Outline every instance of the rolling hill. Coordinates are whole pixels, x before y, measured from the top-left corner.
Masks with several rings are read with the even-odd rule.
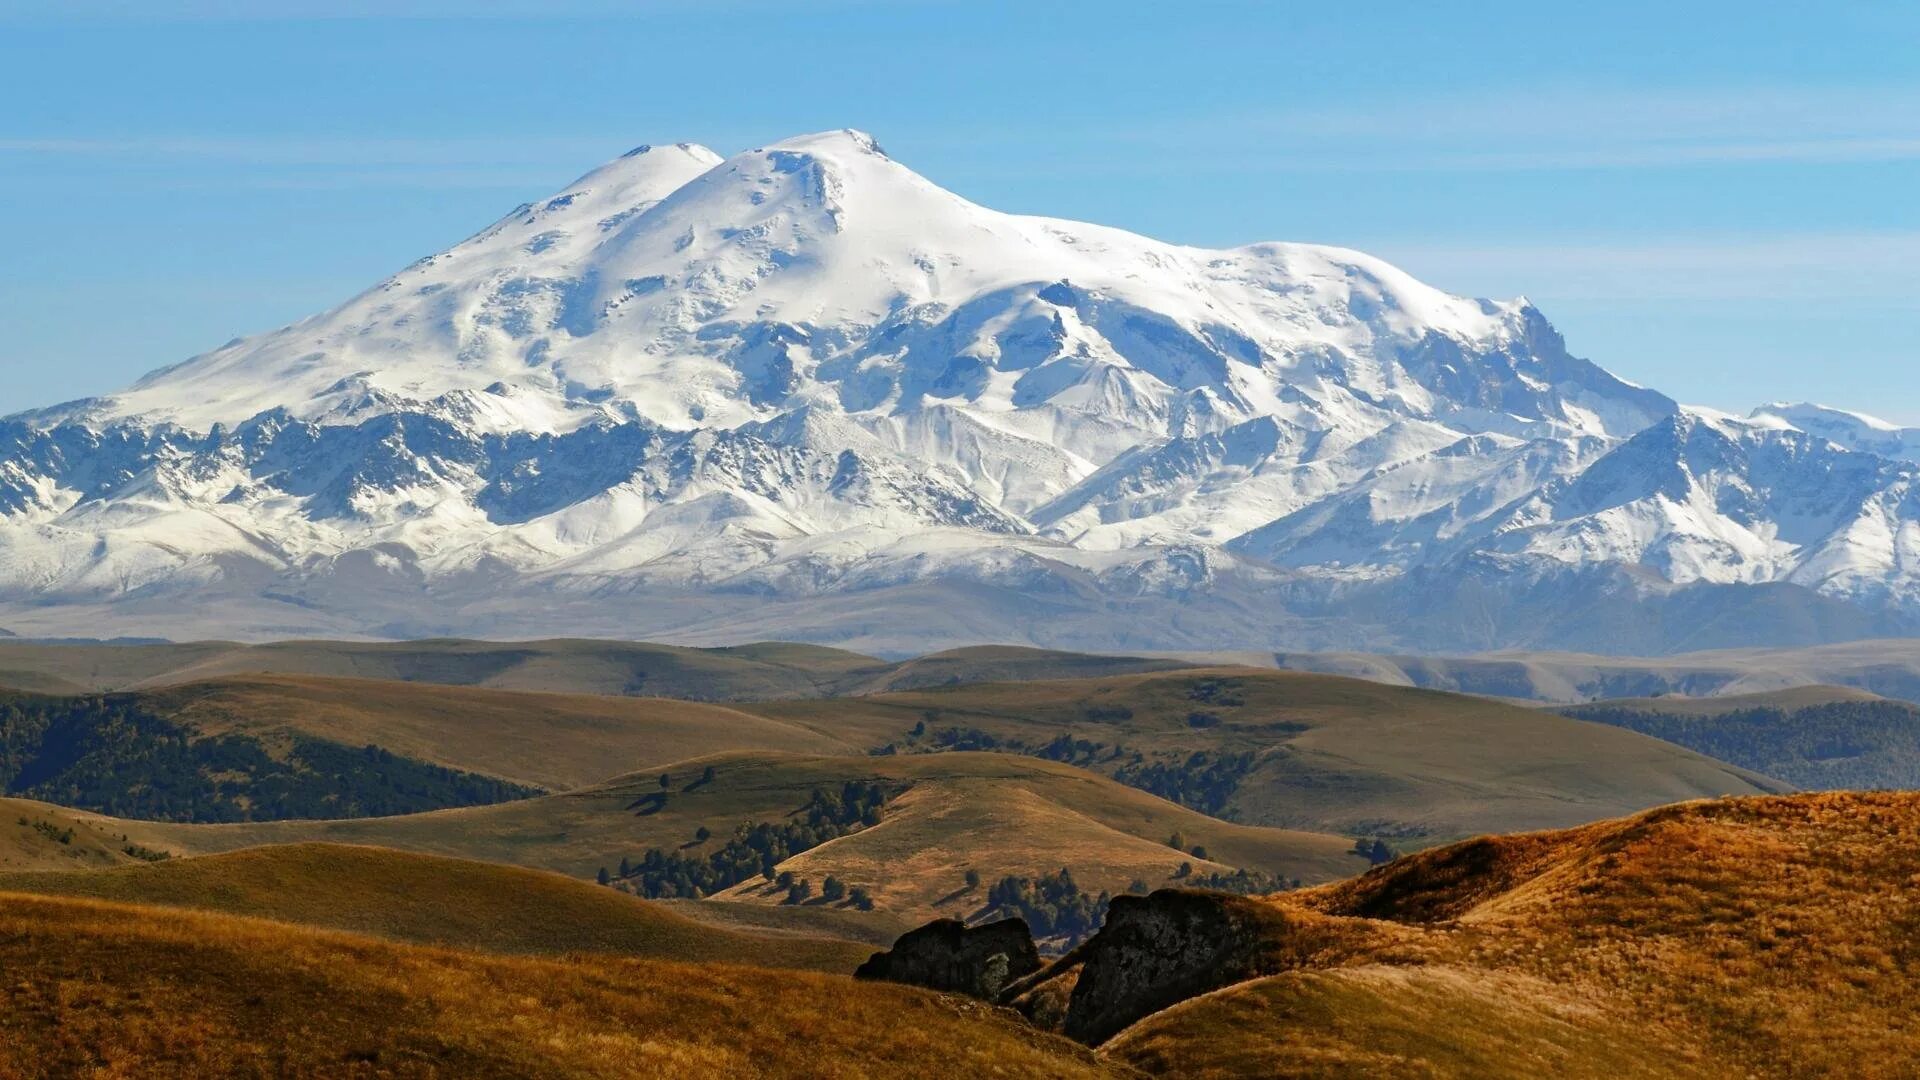
[[[0,1072],[459,1072],[463,1075],[902,1075],[1533,1078],[1907,1076],[1920,1038],[1905,1020],[1920,999],[1909,892],[1920,871],[1920,793],[1815,793],[1688,802],[1567,830],[1479,838],[1402,857],[1354,879],[1259,899],[1171,889],[1117,900],[1107,926],[1076,950],[1008,990],[1042,1027],[1058,1025],[1094,1047],[1089,1051],[972,1000],[806,972],[577,954],[564,960],[457,952],[233,915],[1,892]],[[45,875],[48,881],[119,881],[184,869],[208,880],[128,891],[208,902],[210,883],[241,882],[229,905],[272,904],[279,873],[307,880],[328,857],[386,859],[404,876],[437,861],[313,846],[238,855],[171,866]],[[443,933],[449,917],[399,902],[392,916]],[[1051,987],[1065,1009],[1051,1018],[1030,1004]],[[607,892],[569,886],[587,903],[634,903]]]
[[[1785,790],[1779,782],[1637,734],[1486,699],[1386,685],[1351,678],[1244,668],[1216,668],[1018,684],[976,684],[842,700],[756,703],[741,708],[803,724],[848,742],[907,753],[953,747],[1010,750],[1060,758],[1237,821],[1351,835],[1386,835],[1421,842],[1485,832],[1572,825],[1682,799]]]
[[[1913,960],[1912,881],[1920,866],[1920,794],[1836,794],[1698,801],[1566,831],[1483,838],[1406,857],[1356,879],[1263,901],[1271,911],[1261,939],[1234,944],[1235,956],[1263,956],[1266,974],[1143,1017],[1100,1047],[1109,1059],[1168,1075],[1575,1077],[1909,1075],[1920,1041],[1906,1019],[1920,996]],[[1095,938],[1083,952],[1076,996],[1108,975],[1095,971],[1099,950],[1124,944]]]
[[[553,870],[585,879],[656,850],[667,856],[703,862],[723,850],[744,824],[780,826],[799,821],[818,792],[836,796],[848,784],[877,786],[888,794],[877,825],[857,827],[777,865],[820,886],[829,872],[872,890],[879,911],[897,918],[973,910],[984,898],[963,888],[962,873],[973,867],[987,880],[1071,868],[1090,891],[1124,892],[1137,880],[1166,885],[1183,862],[1219,873],[1241,867],[1313,882],[1330,880],[1366,866],[1346,837],[1226,823],[1067,764],[992,752],[854,758],[732,752],[575,791],[491,806],[381,818],[204,825],[125,821],[47,807],[35,811],[51,820],[181,855],[311,841],[367,845]],[[725,897],[778,905],[784,896],[741,888]],[[1207,857],[1166,846],[1176,833]]]
[[[1557,709],[1561,714],[1642,732],[1766,774],[1808,790],[1920,788],[1920,706],[1845,687],[1800,686],[1785,690],[1704,698],[1667,697],[1602,701]]]
[[[144,857],[166,857],[165,848],[147,848],[134,836],[150,839],[146,830],[153,829],[153,823],[119,820],[25,799],[0,798],[0,872],[23,870],[56,870],[119,866],[142,861]]]
[[[593,956],[564,959],[492,956],[394,942],[256,919],[105,902],[8,894],[0,898],[0,1067],[6,1075],[248,1075],[524,1077],[999,1075],[1065,1078],[1115,1075],[1084,1048],[1026,1026],[1011,1014],[962,999],[816,973]]]
[[[844,742],[791,723],[710,704],[678,700],[503,690],[357,678],[265,675],[239,676],[163,687],[134,695],[144,707],[205,735],[242,734],[270,742],[292,733],[354,746],[371,744],[416,759],[555,790],[578,788],[621,773],[728,750],[744,749],[804,753],[848,753],[855,749]]]
[[[1176,659],[1101,655],[1007,646],[968,647],[892,662],[837,649],[779,641],[707,648],[599,639],[556,639],[496,642],[455,639],[384,642],[299,640],[252,644],[205,642],[155,644],[57,643],[0,639],[0,686],[52,694],[119,691],[265,675],[371,679],[547,692],[663,697],[702,702],[838,696],[987,679],[1012,681],[1173,669],[1190,665]]]
[[[0,791],[130,818],[194,822],[365,817],[498,802],[538,794],[538,788],[396,754],[368,741],[344,742],[288,727],[272,731],[200,730],[133,694],[62,696],[0,693]]]
[[[1757,693],[1806,686],[1846,686],[1882,696],[1920,702],[1920,637],[1859,640],[1795,648],[1757,648],[1683,652],[1665,656],[1619,656],[1561,652],[1505,652],[1468,656],[1427,656],[1345,652],[1235,653],[1238,662],[1361,677],[1393,684],[1559,704],[1576,704],[1595,700],[1672,695],[1703,697]]]
[[[867,945],[817,934],[752,932],[718,927],[656,904],[550,872],[366,847],[326,844],[295,844],[99,869],[0,872],[0,891],[204,910],[365,934],[401,941],[499,953],[549,954],[602,953],[699,963],[722,962],[846,972],[872,951]]]

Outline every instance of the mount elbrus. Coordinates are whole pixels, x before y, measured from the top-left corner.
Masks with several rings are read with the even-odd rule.
[[[993,212],[944,190],[887,157],[867,135],[846,131],[799,137],[727,158],[689,144],[639,148],[327,312],[151,374],[124,392],[0,420],[0,624],[20,634],[229,634],[601,633],[706,642],[777,636],[906,651],[988,639],[1095,648],[1567,647],[1641,651],[1834,639],[1908,630],[1920,609],[1920,435],[1833,410],[1783,405],[1742,418],[1686,407],[1575,357],[1531,304],[1456,298],[1350,249],[1279,243],[1203,251],[1093,225]]]

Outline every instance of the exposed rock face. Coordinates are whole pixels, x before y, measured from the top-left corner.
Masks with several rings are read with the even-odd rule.
[[[1280,912],[1255,900],[1209,893],[1162,890],[1145,897],[1115,896],[1103,928],[1075,952],[1082,962],[1065,1021],[1065,1034],[1088,1045],[1097,1045],[1136,1020],[1198,994],[1279,969],[1286,924]]]
[[[962,993],[988,1000],[996,1000],[1008,984],[1037,970],[1041,966],[1037,948],[1025,921],[1014,917],[968,929],[960,920],[940,919],[902,935],[891,950],[875,954],[854,973],[856,978],[899,982],[937,990]]]

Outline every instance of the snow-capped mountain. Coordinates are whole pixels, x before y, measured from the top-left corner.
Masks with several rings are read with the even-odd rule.
[[[718,639],[784,635],[905,649],[959,639],[1174,646],[1396,641],[1415,624],[1369,614],[1439,574],[1512,586],[1489,642],[1522,643],[1528,605],[1565,578],[1611,567],[1654,598],[1691,586],[1782,583],[1898,618],[1916,602],[1915,440],[1873,420],[1807,407],[1772,407],[1745,421],[1687,409],[1576,357],[1531,304],[1455,298],[1357,251],[1289,243],[1195,250],[1083,223],[996,213],[945,191],[892,160],[863,133],[809,135],[726,158],[692,144],[640,148],[323,314],[157,371],[124,392],[0,421],[0,620],[50,632],[106,617],[145,632],[585,632]]]
[[[1920,461],[1920,429],[1900,427],[1874,417],[1815,404],[1773,403],[1755,410],[1751,418],[1756,421],[1779,420],[1808,433],[1828,440],[1846,449],[1909,461]]]

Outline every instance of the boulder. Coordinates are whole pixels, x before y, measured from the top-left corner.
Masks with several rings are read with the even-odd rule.
[[[992,1001],[1011,983],[1039,969],[1039,953],[1025,921],[1014,917],[970,928],[956,919],[939,919],[901,936],[890,950],[875,954],[854,973],[860,979],[892,981],[936,990],[961,993]]]
[[[1115,896],[1102,929],[1071,955],[1081,964],[1063,1024],[1066,1036],[1094,1046],[1141,1018],[1199,994],[1287,966],[1284,944],[1288,935],[1285,917],[1276,908],[1247,898],[1195,891],[1159,890],[1145,897]]]

